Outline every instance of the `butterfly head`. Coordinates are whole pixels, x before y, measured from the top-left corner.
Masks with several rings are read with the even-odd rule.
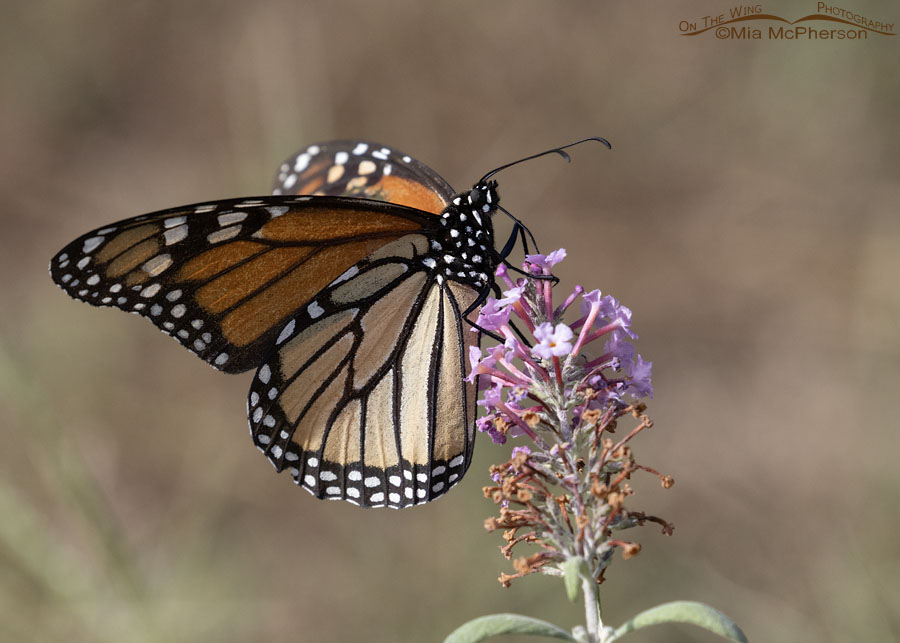
[[[468,207],[484,213],[491,213],[496,210],[499,204],[499,195],[497,191],[498,184],[494,179],[477,183],[468,193],[465,198]]]

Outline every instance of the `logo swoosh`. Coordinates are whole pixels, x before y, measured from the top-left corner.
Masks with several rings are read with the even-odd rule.
[[[841,23],[883,35],[894,36],[894,33],[881,31],[837,17],[821,14],[811,14],[798,19],[794,21],[789,21],[781,17],[770,14],[757,14],[750,16],[744,16],[736,18],[695,31],[682,33],[681,36],[693,36],[701,34],[711,29],[717,28],[726,25],[744,21],[759,20],[773,20],[782,22],[791,25],[807,21],[823,20]]]

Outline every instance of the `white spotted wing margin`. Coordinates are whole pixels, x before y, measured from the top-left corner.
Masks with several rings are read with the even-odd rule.
[[[249,425],[255,444],[280,472],[286,468],[297,483],[319,498],[345,500],[361,506],[401,508],[427,502],[443,494],[461,479],[472,459],[476,385],[465,382],[468,347],[479,343],[479,334],[470,331],[461,314],[478,295],[470,286],[440,279],[422,260],[429,248],[425,236],[409,235],[384,247],[345,273],[283,327],[276,350],[257,371],[248,396]]]

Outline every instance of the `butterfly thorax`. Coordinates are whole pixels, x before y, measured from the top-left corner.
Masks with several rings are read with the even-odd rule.
[[[433,255],[424,261],[431,267],[437,269],[439,281],[446,279],[467,284],[479,290],[490,285],[498,260],[494,247],[493,228],[491,218],[499,204],[496,181],[477,184],[469,191],[457,194],[441,214],[442,230],[432,243]]]

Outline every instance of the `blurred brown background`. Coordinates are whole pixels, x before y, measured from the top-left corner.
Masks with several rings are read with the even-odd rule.
[[[1,7],[0,275],[0,639],[7,641],[439,641],[459,623],[484,613],[515,610],[572,627],[584,616],[553,578],[530,578],[502,590],[495,577],[510,568],[481,524],[494,507],[480,496],[488,465],[508,452],[483,440],[464,484],[435,504],[396,513],[317,501],[272,472],[248,440],[243,401],[251,377],[219,375],[141,320],[75,303],[53,286],[45,269],[52,254],[80,233],[120,218],[194,201],[266,193],[279,162],[301,145],[337,137],[362,137],[390,144],[423,160],[461,189],[500,163],[584,136],[603,135],[613,142],[612,152],[586,145],[573,151],[573,164],[545,158],[501,175],[504,204],[528,223],[546,250],[565,246],[571,258],[560,268],[565,281],[612,293],[633,309],[641,354],[654,362],[653,430],[634,443],[641,460],[676,477],[670,492],[649,478],[638,482],[634,504],[676,522],[674,538],[645,527],[640,557],[613,563],[602,591],[606,620],[612,625],[657,602],[687,598],[711,603],[734,617],[754,641],[883,641],[900,639],[900,477],[897,422],[900,366],[900,111],[899,39],[872,35],[865,41],[730,41],[678,35],[678,23],[729,9],[717,0],[666,3],[512,2],[148,2],[34,0]],[[634,642],[718,640],[698,630],[672,627],[632,634]],[[895,3],[849,0],[844,5],[878,21],[900,23]],[[815,11],[813,2],[787,2],[763,8],[792,20]]]

